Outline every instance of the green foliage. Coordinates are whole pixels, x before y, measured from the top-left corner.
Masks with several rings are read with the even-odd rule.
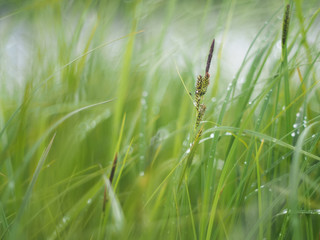
[[[1,2],[0,23],[1,35],[0,62],[0,239],[315,239],[319,238],[320,214],[320,87],[319,8],[317,0],[271,1],[140,1],[89,1],[41,0],[19,1]],[[212,44],[207,58],[208,48],[215,37],[215,53]]]

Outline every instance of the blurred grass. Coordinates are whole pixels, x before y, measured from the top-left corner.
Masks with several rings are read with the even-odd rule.
[[[85,1],[41,0],[19,1],[0,1],[0,29],[1,35],[0,56],[0,239],[259,239],[317,239],[320,233],[319,148],[320,93],[319,84],[319,6],[317,0],[273,1],[143,1]],[[201,139],[194,139],[195,109],[185,88],[193,95],[196,76],[204,73],[206,57],[213,37],[216,41],[209,88],[204,100],[207,110],[201,125],[204,131]],[[285,50],[281,42],[283,13],[288,2],[291,6],[289,31]],[[113,159],[118,155],[114,181],[109,180]],[[106,211],[102,211],[105,188],[107,194]]]

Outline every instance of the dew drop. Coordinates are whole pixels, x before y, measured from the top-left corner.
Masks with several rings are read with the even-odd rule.
[[[9,189],[13,189],[15,187],[15,183],[12,181],[10,181],[8,185]]]
[[[63,223],[65,223],[69,221],[70,219],[70,217],[66,216],[64,216],[62,220]]]
[[[141,103],[142,105],[146,105],[146,101],[143,97],[141,100]]]

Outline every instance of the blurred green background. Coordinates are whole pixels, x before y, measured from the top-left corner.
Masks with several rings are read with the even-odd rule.
[[[319,235],[320,213],[319,196],[319,115],[320,111],[319,72],[319,0],[271,1],[246,0],[160,1],[65,1],[61,0],[29,1],[0,1],[0,235],[1,239],[283,239],[316,239]],[[203,124],[204,133],[193,153],[195,110],[188,93],[194,98],[194,88],[197,75],[204,73],[207,56],[213,37],[216,42],[210,74],[211,78],[208,91],[203,100],[207,107]],[[281,43],[283,17],[286,3],[291,5],[287,57]],[[117,160],[114,181],[108,181],[115,156]],[[185,162],[189,155],[191,160],[190,166]],[[104,201],[107,209],[102,211]]]

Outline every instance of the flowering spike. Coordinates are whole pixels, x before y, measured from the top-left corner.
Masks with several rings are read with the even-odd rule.
[[[205,76],[208,76],[208,78],[210,77],[209,72],[211,62],[214,49],[215,41],[215,39],[213,39],[209,52],[209,53],[207,61]]]

